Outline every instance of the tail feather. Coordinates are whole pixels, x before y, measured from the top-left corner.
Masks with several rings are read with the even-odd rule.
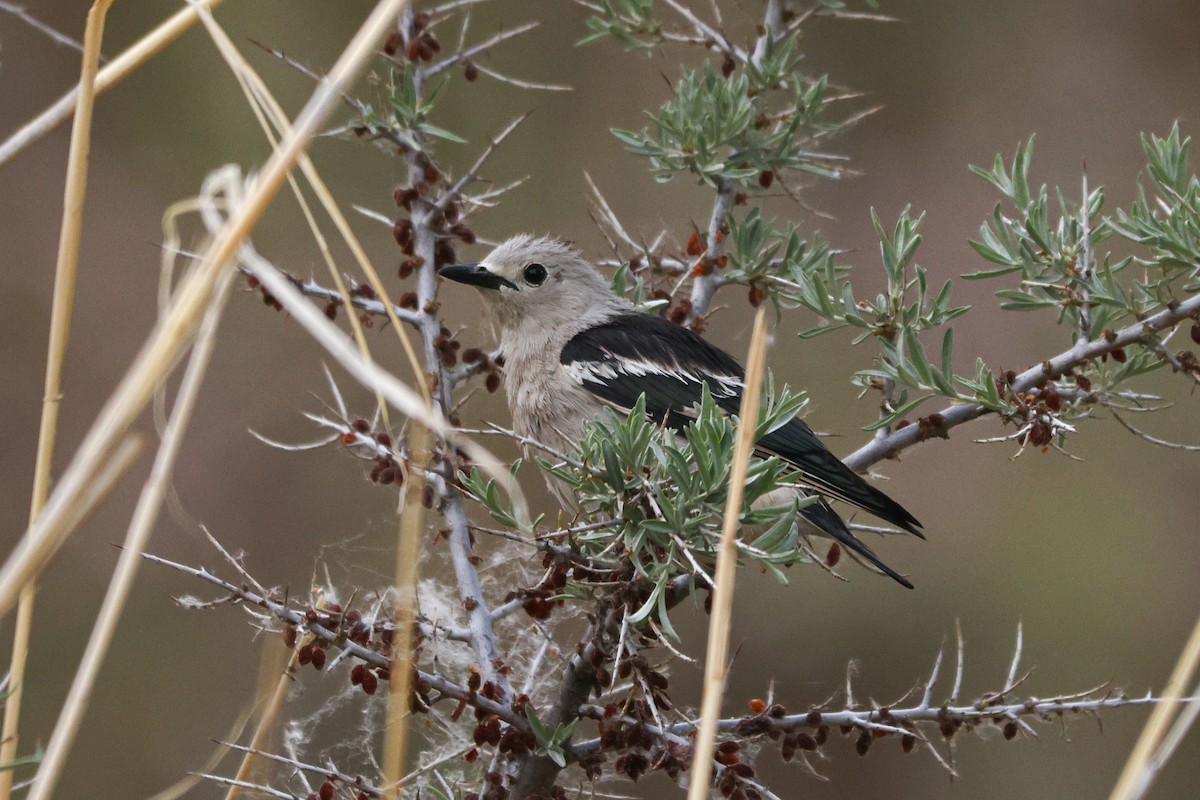
[[[803,517],[821,531],[857,554],[903,586],[910,589],[914,588],[912,583],[885,563],[864,543],[852,534],[843,521],[823,499],[819,500],[803,508],[800,512]]]
[[[760,449],[773,453],[795,466],[814,490],[826,496],[846,502],[921,538],[925,538],[920,529],[922,524],[901,505],[880,490],[871,485],[832,454],[802,420],[795,419],[766,435],[757,443]]]

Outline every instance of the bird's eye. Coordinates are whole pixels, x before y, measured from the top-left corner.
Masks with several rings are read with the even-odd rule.
[[[547,270],[542,264],[536,263],[532,263],[525,267],[523,273],[524,280],[529,284],[533,286],[539,286],[546,280],[547,274]]]

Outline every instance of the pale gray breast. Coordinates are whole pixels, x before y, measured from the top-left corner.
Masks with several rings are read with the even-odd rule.
[[[570,376],[559,361],[562,346],[537,349],[517,347],[507,351],[504,382],[515,433],[532,439],[568,456],[575,456],[589,423],[601,417],[603,406],[599,400]],[[561,482],[547,474],[545,478],[548,487],[570,516],[578,511],[575,497]],[[554,456],[526,444],[523,448],[529,461],[535,455],[551,461]]]

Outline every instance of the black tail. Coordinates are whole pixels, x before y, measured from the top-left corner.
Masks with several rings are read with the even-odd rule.
[[[913,589],[913,584],[885,563],[865,544],[853,535],[844,522],[822,498],[800,510],[801,515],[820,530],[868,561],[884,573],[906,588]]]
[[[848,503],[923,539],[919,521],[898,503],[871,485],[832,454],[802,420],[794,419],[785,425],[769,433],[758,442],[759,448],[776,454],[796,467],[804,476],[808,484],[820,494]]]

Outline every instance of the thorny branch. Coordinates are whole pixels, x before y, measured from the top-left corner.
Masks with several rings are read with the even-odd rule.
[[[1018,374],[1010,385],[1015,393],[1029,392],[1047,382],[1061,377],[1087,362],[1122,348],[1141,343],[1145,336],[1170,328],[1200,313],[1200,295],[1196,295],[1124,328],[1109,337],[1101,336],[1089,341],[1081,340],[1069,349]],[[855,471],[862,471],[884,459],[893,458],[903,450],[916,444],[932,434],[926,426],[909,425],[872,440],[842,460]],[[952,403],[938,412],[937,435],[941,435],[955,427],[984,415],[989,411],[981,405],[973,403]]]
[[[633,623],[630,615],[646,595],[629,563],[598,564],[583,560],[571,546],[574,537],[618,520],[571,526],[536,538],[508,536],[547,553],[547,573],[577,569],[602,576],[593,582],[588,628],[572,651],[559,656],[548,638],[534,659],[535,673],[549,651],[559,662],[549,705],[540,715],[540,727],[569,726],[560,750],[496,749],[487,780],[512,785],[514,796],[552,795],[564,759],[583,768],[594,780],[607,753],[619,754],[613,769],[633,779],[648,769],[661,769],[677,780],[695,724],[667,703],[666,676],[652,668],[638,650],[661,645],[677,655],[652,617]],[[1131,699],[1104,686],[1077,695],[1016,700],[1020,643],[1002,691],[982,694],[973,704],[958,704],[964,666],[960,636],[956,676],[949,699],[938,706],[932,699],[942,659],[941,653],[916,705],[858,708],[848,680],[845,708],[829,702],[792,715],[771,698],[751,715],[721,720],[718,730],[731,735],[714,769],[721,790],[735,784],[755,790],[750,796],[774,796],[754,780],[754,770],[736,758],[739,742],[762,737],[781,740],[784,759],[821,749],[831,729],[857,735],[857,749],[864,754],[875,738],[898,735],[905,750],[921,743],[953,773],[953,737],[959,729],[996,724],[1008,738],[1035,732],[1028,722],[1158,701],[1149,696]],[[400,275],[415,282],[395,309],[398,318],[418,331],[434,409],[453,417],[455,386],[481,371],[498,380],[498,353],[458,364],[453,336],[441,323],[436,295],[438,267],[454,260],[454,240],[477,241],[462,220],[509,186],[470,197],[463,194],[496,148],[523,120],[520,116],[494,137],[467,171],[451,181],[431,158],[429,137],[417,128],[392,132],[387,125],[370,125],[372,135],[397,146],[407,165],[407,185],[397,190],[396,202],[409,216],[395,221],[393,231],[406,256]],[[402,435],[394,446],[346,421],[316,420],[341,432],[343,444],[359,446],[400,469],[420,469],[432,491],[426,504],[440,512],[467,625],[449,628],[421,618],[416,623],[420,635],[469,644],[478,666],[476,678],[492,692],[416,670],[414,704],[421,711],[445,699],[476,710],[478,716],[532,739],[538,727],[526,715],[528,697],[514,693],[494,628],[496,621],[527,606],[513,594],[494,609],[482,588],[471,530],[491,531],[469,524],[457,476],[459,459],[443,445],[413,461]],[[146,556],[220,587],[232,602],[267,612],[254,615],[265,629],[274,620],[341,654],[374,668],[382,678],[390,668],[391,656],[346,632],[347,615],[319,608],[297,608],[273,593],[223,581],[209,572]],[[715,198],[702,243],[684,259],[651,257],[654,247],[639,248],[600,198],[606,218],[622,240],[646,254],[646,269],[680,280],[693,279],[684,324],[701,324],[719,287],[732,207],[740,201],[731,178],[714,177]],[[1075,347],[1012,378],[1010,388],[1017,393],[1035,390],[1093,359],[1132,344],[1153,348],[1170,361],[1156,334],[1200,313],[1200,297],[1193,297],[1113,334],[1089,341],[1086,321]],[[440,50],[432,30],[452,10],[476,0],[460,0],[423,14],[407,13],[391,49],[405,54],[392,60],[410,76],[419,107],[429,78],[456,65],[527,86],[471,63],[471,57],[537,25],[518,26],[431,64],[432,54]],[[758,39],[748,50],[731,43],[720,31],[675,0],[666,3],[694,29],[694,35],[661,33],[662,39],[704,46],[746,66],[759,66],[771,48],[814,11],[785,19],[782,0],[768,0]],[[883,430],[845,461],[858,471],[989,411],[976,403],[954,403],[937,415],[937,424]],[[696,575],[679,575],[667,591],[669,608],[693,593],[705,569],[692,558]],[[290,279],[301,292],[331,306],[341,295],[314,282]],[[350,302],[365,315],[385,312],[380,300],[356,286]],[[570,728],[577,720],[595,721],[601,734],[571,745]],[[325,767],[277,757],[301,771],[334,777],[348,787],[350,777]],[[926,730],[933,725],[951,746],[949,762],[940,754]],[[349,96],[345,100],[365,118],[369,107]],[[1084,269],[1091,268],[1090,242],[1085,241]],[[389,633],[383,623],[370,626],[371,635]],[[359,781],[354,786],[371,795],[379,790]],[[253,787],[280,797],[292,796],[266,787]],[[277,52],[286,63],[314,74]],[[525,690],[536,685],[530,673]]]
[[[983,693],[970,704],[957,704],[964,668],[964,650],[960,633],[954,684],[948,699],[940,704],[933,701],[943,659],[940,651],[915,705],[901,708],[902,698],[894,704],[858,710],[850,697],[841,709],[828,702],[794,714],[776,702],[764,703],[750,715],[721,720],[717,730],[741,742],[762,738],[779,741],[784,761],[823,748],[831,731],[840,730],[843,736],[857,734],[856,749],[864,755],[877,737],[898,736],[906,753],[919,741],[952,774],[952,764],[937,752],[927,729],[934,726],[944,741],[951,743],[956,733],[994,724],[1010,740],[1022,732],[1037,737],[1027,720],[1047,722],[1082,714],[1095,716],[1107,709],[1161,702],[1150,695],[1131,698],[1104,685],[1076,694],[1018,700],[1011,698],[1025,677],[1017,678],[1021,643],[1020,633],[1003,689]],[[623,730],[620,741],[639,741],[635,747],[617,746],[623,758],[661,759],[685,757],[694,723],[688,720],[664,725],[660,716],[636,717],[587,702],[610,657],[622,658],[628,644],[624,611],[610,603],[600,622],[593,623],[580,641],[580,650],[569,659],[557,703],[544,720],[548,725],[583,718],[599,721],[602,735],[566,747],[568,761],[587,767],[601,752],[614,747],[608,731]],[[347,612],[294,607],[273,592],[264,593],[223,580],[206,569],[183,565],[145,553],[145,558],[210,583],[247,609],[263,609],[266,617],[288,628],[306,631],[314,640],[384,672],[391,667],[390,657],[346,632]],[[434,673],[416,670],[415,690],[421,703],[431,705],[447,699],[475,708],[526,735],[530,725],[519,709],[524,701],[500,702]],[[530,793],[555,778],[561,768],[546,756],[532,756],[518,775],[514,791]],[[265,754],[271,758],[376,796],[377,787],[328,766],[307,765],[295,759]],[[720,761],[739,749],[728,743],[719,751],[716,781],[727,780],[729,763]],[[451,630],[418,621],[422,635],[450,637]],[[679,580],[673,603],[687,595],[690,582]],[[733,776],[751,781],[754,772],[744,768]],[[645,739],[633,737],[631,729],[643,730]],[[457,637],[471,641],[472,633],[462,631]],[[266,619],[256,616],[258,625],[267,626]],[[1184,698],[1180,702],[1197,702],[1200,698]],[[225,784],[230,779],[213,777]]]
[[[150,554],[143,554],[144,558],[210,583],[228,593],[229,599],[247,608],[251,606],[265,610],[273,619],[295,628],[305,630],[322,643],[336,647],[373,668],[388,671],[392,666],[390,657],[349,637],[342,627],[346,619],[342,613],[313,609],[302,610],[290,607],[286,601],[271,595],[264,595],[221,579],[206,569],[193,567]],[[432,689],[438,693],[438,699],[451,699],[465,702],[499,718],[521,730],[527,730],[528,720],[508,706],[483,696],[475,691],[457,684],[437,674],[416,670],[417,691]],[[423,635],[441,635],[450,638],[449,633],[454,632],[454,639],[471,642],[471,634],[442,628],[423,621],[417,623]],[[378,632],[386,634],[391,626],[381,625]]]
[[[728,219],[736,198],[736,189],[732,181],[722,177],[715,180],[716,195],[705,236],[705,250],[701,260],[689,273],[694,276],[691,292],[689,310],[682,324],[693,325],[708,312],[713,296],[722,283],[716,263],[723,251]],[[747,65],[759,66],[769,41],[779,39],[783,33],[782,22],[782,0],[768,0],[760,35],[751,54],[726,44],[721,47],[729,56]],[[698,34],[718,43],[724,42],[723,38],[685,7],[673,0],[668,3],[695,27]]]

